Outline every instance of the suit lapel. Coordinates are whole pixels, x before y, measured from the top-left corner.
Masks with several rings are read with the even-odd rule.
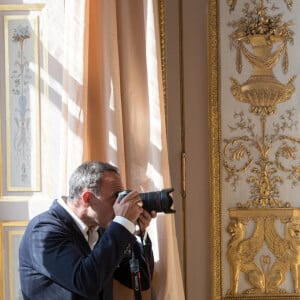
[[[78,245],[82,248],[85,254],[88,255],[91,251],[91,250],[88,243],[83,235],[81,231],[69,213],[55,200],[51,207],[50,206],[51,213],[52,213],[65,224],[65,230],[71,232],[69,233],[73,236],[76,243]]]

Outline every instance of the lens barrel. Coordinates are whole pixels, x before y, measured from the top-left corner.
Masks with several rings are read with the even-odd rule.
[[[149,212],[154,211],[158,213],[162,212],[163,213],[173,213],[177,212],[175,210],[171,208],[173,204],[173,200],[171,196],[170,197],[170,193],[174,191],[173,187],[168,189],[164,189],[160,191],[156,191],[144,193],[139,194],[142,200],[143,204],[143,209],[144,209]],[[126,190],[119,193],[119,196],[118,201],[120,201],[132,190]]]

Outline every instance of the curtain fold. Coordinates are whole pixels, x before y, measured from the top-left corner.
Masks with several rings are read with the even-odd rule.
[[[125,0],[120,1],[116,0],[90,0],[89,31],[89,39],[88,92],[85,128],[86,136],[84,152],[86,159],[95,159],[109,161],[119,167],[126,188],[133,189],[143,192],[167,188],[171,186],[167,150],[164,105],[161,72],[158,9],[157,1]],[[184,294],[177,245],[175,226],[173,215],[160,214],[151,226],[149,233],[153,241],[156,261],[155,265],[154,284],[157,300],[184,300]],[[133,292],[115,282],[115,299],[134,299]],[[149,291],[143,293],[143,299],[150,299]]]

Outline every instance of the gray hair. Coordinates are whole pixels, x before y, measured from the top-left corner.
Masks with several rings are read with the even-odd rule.
[[[71,176],[69,182],[69,199],[78,199],[83,190],[87,189],[93,192],[97,197],[100,189],[100,182],[104,172],[109,171],[116,172],[114,173],[119,174],[118,168],[108,163],[101,162],[97,161],[90,161],[82,163],[80,166],[78,166]]]

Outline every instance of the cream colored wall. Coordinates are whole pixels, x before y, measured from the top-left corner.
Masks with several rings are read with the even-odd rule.
[[[166,38],[167,82],[168,136],[172,183],[175,189],[176,225],[186,289],[186,300],[203,300],[210,299],[210,273],[209,262],[210,258],[209,241],[209,222],[210,218],[209,197],[209,160],[208,145],[209,141],[208,132],[208,90],[207,37],[207,0],[166,0]],[[181,170],[181,158],[183,153],[186,158],[186,197],[184,202],[180,194],[182,177]]]

